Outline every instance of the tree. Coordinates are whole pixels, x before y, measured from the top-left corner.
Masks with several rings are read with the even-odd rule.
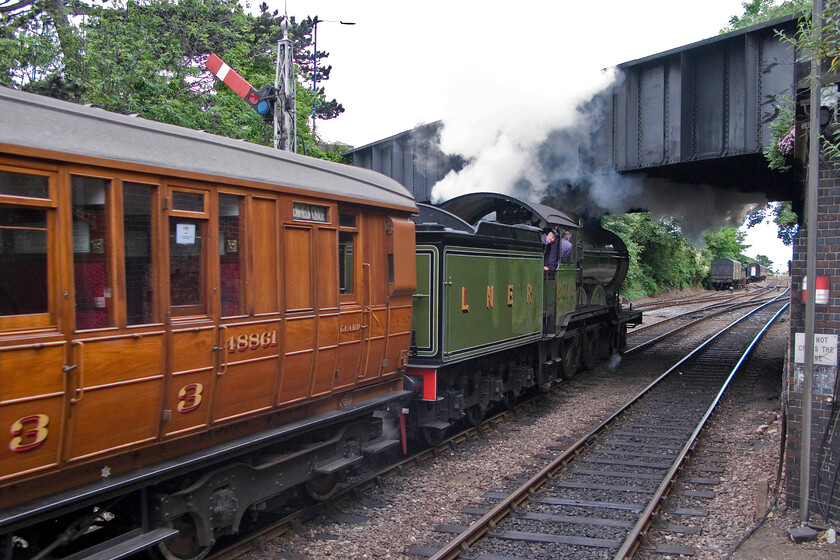
[[[766,255],[757,254],[754,261],[763,266],[769,270],[772,270],[774,264],[772,260],[770,260]]]
[[[729,23],[726,27],[721,30],[721,33],[726,33],[782,17],[810,10],[811,6],[811,0],[787,0],[776,6],[776,0],[750,0],[743,3],[744,13],[742,16],[734,15],[730,18]]]
[[[0,0],[0,60],[0,81],[11,86],[72,101],[95,104],[111,111],[139,114],[150,119],[271,145],[272,129],[236,95],[220,84],[203,65],[210,52],[214,52],[257,87],[274,81],[276,44],[282,35],[280,24],[285,18],[262,3],[256,16],[245,13],[237,0],[117,0],[108,4],[80,0]],[[306,124],[311,115],[314,98],[311,88],[298,87],[298,136],[310,155],[324,155]],[[292,17],[290,35],[296,47],[296,60],[304,61],[311,44],[311,25],[297,25]],[[326,102],[322,87],[319,91],[319,118],[334,118],[344,110],[336,101]],[[330,66],[319,67],[319,82],[329,79]],[[308,74],[298,66],[298,79],[301,84]],[[326,59],[329,53],[319,52],[319,57]]]
[[[679,222],[672,218],[653,220],[649,213],[632,213],[605,217],[601,220],[603,227],[619,235],[627,246],[630,257],[630,267],[621,292],[626,297],[634,298],[646,295],[654,295],[661,291],[685,288],[698,283],[704,272],[696,249],[689,244],[682,235]]]
[[[719,258],[731,258],[745,262],[750,260],[742,252],[751,246],[744,243],[745,237],[744,233],[735,228],[722,228],[715,232],[706,232],[702,234],[706,246],[703,250],[703,254],[707,261],[709,261]]]
[[[764,221],[768,217],[772,216],[778,228],[777,237],[782,240],[783,244],[790,246],[793,242],[793,238],[796,234],[798,230],[798,216],[793,210],[789,201],[770,203],[762,207],[753,210],[748,213],[746,224],[748,228],[753,227]]]

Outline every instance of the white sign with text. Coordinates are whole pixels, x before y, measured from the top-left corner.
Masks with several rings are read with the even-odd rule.
[[[813,363],[816,365],[837,366],[837,353],[838,335],[834,334],[814,334],[814,359]],[[795,363],[805,363],[805,333],[795,333]]]

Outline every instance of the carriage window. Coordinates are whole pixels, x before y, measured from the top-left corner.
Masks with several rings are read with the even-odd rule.
[[[152,212],[155,187],[147,185],[136,184],[125,182],[123,186],[123,216],[127,325],[147,324],[155,322],[154,306],[152,244]]]
[[[242,258],[241,233],[241,210],[244,197],[224,194],[219,194],[219,235],[220,277],[222,316],[229,316],[242,315],[244,307],[242,303],[242,277],[243,269],[241,265]]]
[[[44,313],[48,312],[47,209],[0,205],[0,268],[3,272],[0,276],[0,316],[9,316]],[[6,181],[0,176],[0,188],[5,192]],[[2,173],[7,176],[16,174]]]
[[[76,329],[80,330],[105,327],[110,326],[113,318],[111,286],[109,281],[107,252],[110,248],[110,238],[106,207],[110,193],[110,181],[102,179],[73,176],[72,181],[73,219],[72,226],[76,314]]]
[[[0,171],[0,194],[3,195],[45,199],[49,199],[49,182],[47,177]]]
[[[172,191],[172,208],[177,211],[200,212],[205,212],[204,197],[204,193],[194,193],[178,191]]]
[[[172,216],[170,219],[169,236],[170,266],[170,304],[173,308],[173,315],[186,315],[206,313],[204,282],[204,271],[203,244],[206,220]]]
[[[341,294],[352,294],[354,291],[354,243],[355,234],[350,232],[339,232],[339,286]]]

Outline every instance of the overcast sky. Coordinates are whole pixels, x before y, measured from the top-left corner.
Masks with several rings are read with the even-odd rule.
[[[554,0],[426,0],[407,2],[394,0],[266,0],[270,7],[300,19],[316,15],[325,22],[318,25],[318,49],[330,53],[325,62],[334,68],[325,86],[327,97],[339,100],[346,112],[332,121],[317,123],[323,140],[344,142],[358,147],[424,124],[443,119],[446,125],[442,141],[446,150],[493,163],[482,173],[444,195],[448,197],[470,187],[469,181],[508,180],[527,166],[527,146],[555,128],[570,125],[575,104],[611,83],[611,66],[716,36],[732,15],[743,15],[743,0],[705,0],[699,3],[682,0]],[[777,264],[790,258],[790,249],[772,244],[765,235],[750,241]],[[339,21],[356,23],[343,26]]]

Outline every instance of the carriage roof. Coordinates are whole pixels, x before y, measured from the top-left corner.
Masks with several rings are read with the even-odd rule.
[[[399,183],[379,173],[361,168],[314,158],[181,127],[152,121],[136,116],[113,113],[96,107],[84,106],[7,88],[0,86],[0,151],[17,152],[21,148],[35,150],[34,154],[64,159],[66,154],[83,162],[124,162],[154,171],[161,169],[200,175],[207,180],[239,180],[304,190],[319,195],[416,211],[415,203],[410,193]]]

